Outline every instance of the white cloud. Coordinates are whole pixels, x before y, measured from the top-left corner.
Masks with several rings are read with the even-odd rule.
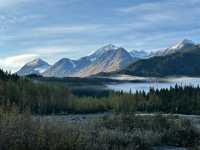
[[[198,6],[200,3],[200,1],[198,0],[172,0],[174,1],[168,0],[164,0],[166,1],[149,2],[137,4],[130,6],[117,9],[118,12],[125,13],[132,13],[132,14],[136,13],[140,13],[142,14],[147,13],[160,12],[161,14],[165,14],[165,12],[169,12],[173,11],[173,12],[183,8],[198,8]],[[189,9],[185,9],[186,11]],[[192,11],[194,10],[189,10]]]
[[[39,27],[27,28],[20,31],[20,32],[8,34],[8,35],[0,36],[1,41],[17,41],[24,43],[35,43],[42,42],[37,39],[44,39],[41,41],[45,43],[52,42],[50,43],[58,42],[62,43],[62,41],[71,45],[72,43],[79,42],[88,41],[97,37],[100,38],[104,38],[104,40],[107,36],[114,35],[118,35],[121,33],[136,29],[143,27],[144,23],[138,22],[134,23],[116,24],[87,24],[83,25],[79,24],[71,25],[67,25],[47,26]]]
[[[0,0],[0,8],[6,8],[16,6],[20,4],[26,3],[31,1],[33,0]]]
[[[29,49],[26,50],[26,52],[33,52],[33,51],[38,54],[43,55],[51,55],[60,53],[64,53],[67,52],[67,47],[57,46],[47,46],[45,47],[36,47]]]
[[[33,31],[41,34],[43,33],[50,34],[59,34],[74,33],[88,32],[99,30],[97,29],[101,28],[101,25],[97,25],[93,24],[95,25],[78,25],[66,26],[68,25],[60,26],[53,26],[41,27],[33,29]]]
[[[170,24],[177,24],[190,22],[197,20],[197,16],[200,12],[199,5],[200,5],[200,1],[198,0],[176,0],[170,1],[172,0],[168,0],[164,1],[150,2],[136,4],[134,5],[120,8],[116,9],[119,14],[127,15],[131,15],[136,21],[143,21],[155,23],[166,24],[166,23]]]
[[[3,68],[3,69],[8,71],[15,72],[28,62],[29,62],[39,57],[39,55],[33,54],[24,54],[22,55],[18,55],[14,56],[1,59],[0,60],[0,67]]]
[[[29,53],[33,52],[37,54],[43,58],[47,58],[49,60],[54,60],[49,62],[51,63],[55,63],[55,61],[58,57],[58,59],[66,57],[65,58],[77,59],[81,57],[86,55],[86,54],[99,47],[99,45],[87,44],[80,46],[78,45],[80,44],[72,44],[70,45],[64,45],[52,46],[34,47],[30,49],[26,49],[25,52]]]
[[[155,11],[159,9],[162,9],[158,7],[157,2],[156,4],[154,3],[141,3],[143,4],[135,5],[131,6],[118,9],[117,11],[124,13],[134,13],[144,11],[142,12],[147,11]]]

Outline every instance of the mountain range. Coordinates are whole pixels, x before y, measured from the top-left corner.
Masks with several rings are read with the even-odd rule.
[[[17,72],[18,75],[23,76],[33,74],[42,75],[46,77],[85,77],[93,75],[104,72],[104,73],[116,71],[123,69],[127,67],[132,63],[144,58],[143,55],[148,56],[142,50],[140,55],[140,51],[137,51],[137,55],[133,55],[133,53],[129,52],[125,49],[121,47],[117,47],[111,44],[109,44],[95,51],[95,52],[88,56],[83,57],[77,60],[67,59],[69,58],[63,58],[52,65],[51,66],[46,62],[40,59],[37,59],[26,64]]]
[[[148,59],[144,60],[140,60],[130,65],[126,68],[120,71],[120,73],[138,76],[151,76],[155,77],[170,76],[199,76],[200,74],[200,45],[198,45],[188,40],[183,40],[174,46],[170,48],[165,49],[164,51],[160,51],[154,54],[154,56]]]
[[[23,76],[32,74],[36,74],[41,75],[47,77],[86,77],[97,74],[102,73],[115,73],[128,74],[138,76],[163,76],[184,75],[193,76],[200,75],[200,46],[196,44],[189,40],[185,39],[185,40],[179,42],[173,46],[156,52],[148,53],[144,51],[140,51],[134,50],[129,52],[125,49],[121,47],[117,47],[111,44],[105,46],[97,50],[90,55],[81,58],[77,60],[67,59],[69,58],[63,58],[52,65],[50,65],[46,62],[40,59],[37,59],[33,61],[28,63],[20,69],[17,73],[18,75]]]

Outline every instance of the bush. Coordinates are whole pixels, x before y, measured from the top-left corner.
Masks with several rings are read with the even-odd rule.
[[[155,146],[156,145],[165,145],[183,147],[193,147],[200,140],[200,136],[193,127],[190,122],[173,116],[166,116],[164,117],[160,115],[154,116],[137,116],[130,114],[132,115],[121,115],[105,118],[98,124],[97,123],[97,128],[105,129],[110,130],[115,130],[123,132],[123,134],[127,134],[134,135],[134,137],[139,137],[141,141],[147,145]]]
[[[101,128],[97,129],[95,125],[72,125],[68,124],[68,125],[60,123],[47,122],[39,118],[37,119],[32,117],[28,112],[21,114],[19,112],[14,106],[12,109],[2,108],[0,110],[0,149],[5,150],[9,149],[10,150],[59,150],[92,150],[90,149],[97,150],[133,150],[131,149],[140,150],[149,150],[148,146],[143,139],[136,135],[129,133],[124,132],[117,129],[111,130],[105,128]]]

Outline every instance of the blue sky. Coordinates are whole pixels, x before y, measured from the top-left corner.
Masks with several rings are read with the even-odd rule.
[[[168,47],[185,38],[190,39],[196,42],[200,42],[200,0],[0,0],[0,67],[9,70],[15,71],[27,62],[35,58],[40,57],[52,63],[56,61],[60,58],[65,57],[76,59],[86,55],[103,46],[111,43],[112,44],[123,47],[129,50],[136,49],[138,50],[153,51]]]

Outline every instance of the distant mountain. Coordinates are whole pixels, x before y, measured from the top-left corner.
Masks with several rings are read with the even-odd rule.
[[[132,64],[122,71],[120,72],[122,73],[134,75],[139,76],[177,76],[181,75],[190,76],[200,76],[200,49],[199,45],[195,45],[193,42],[186,40],[182,40],[184,41],[180,42],[174,46],[163,51],[162,55],[153,57],[145,60],[140,60],[137,62]]]
[[[71,74],[73,69],[76,68],[76,61],[65,58],[64,58],[60,60],[46,70],[43,74],[44,76],[55,77],[63,77],[67,75],[67,74]]]
[[[118,49],[120,47],[118,47],[114,45],[110,44],[108,45],[107,45],[97,50],[89,56],[87,57],[90,61],[94,62],[95,61],[104,54],[110,51],[114,51]]]
[[[83,57],[78,60],[63,59],[59,61],[56,63],[43,73],[44,76],[63,77],[69,77],[73,76],[80,77],[84,77],[96,74],[102,72],[109,72],[116,71],[122,69],[126,67],[133,62],[134,62],[139,59],[138,58],[134,58],[123,48],[117,47],[113,45],[109,44],[99,49],[90,55],[85,57]]]
[[[148,58],[149,56],[150,55],[146,52],[144,51],[140,51],[134,50],[130,52],[130,53],[133,58],[144,59]]]
[[[190,40],[185,39],[179,42],[173,46],[164,50],[158,51],[154,53],[151,53],[151,56],[164,56],[176,53],[177,52],[183,52],[191,49],[191,48],[196,46],[194,42]]]
[[[105,47],[102,49],[100,49],[104,52],[99,51],[99,50],[90,56],[88,57],[91,58],[95,58],[95,60],[88,66],[79,71],[78,76],[84,77],[100,73],[107,72],[111,72],[115,71],[120,70],[126,67],[133,62],[137,61],[138,60],[137,58],[133,59],[131,55],[123,48],[117,48],[113,46],[112,45],[110,50],[106,47]],[[91,56],[95,56],[96,57],[91,57]],[[97,54],[99,55],[96,55]]]
[[[22,76],[31,75],[29,74],[34,74],[38,75],[41,74],[47,70],[50,66],[48,63],[43,60],[39,58],[40,59],[36,59],[24,65],[17,73],[18,75]]]
[[[46,70],[42,75],[48,77],[69,77],[76,76],[75,74],[79,72],[82,69],[91,64],[91,61],[86,57],[84,57],[78,60],[73,60],[66,58],[64,58],[60,60]]]

